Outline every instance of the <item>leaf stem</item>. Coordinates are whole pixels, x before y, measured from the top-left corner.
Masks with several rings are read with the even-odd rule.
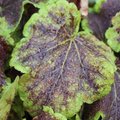
[[[80,4],[81,10],[80,8],[81,13],[83,16],[87,16],[88,14],[88,0],[81,0]]]

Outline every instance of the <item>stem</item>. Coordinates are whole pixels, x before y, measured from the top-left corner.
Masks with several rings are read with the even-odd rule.
[[[88,14],[88,0],[81,0],[80,4],[81,8],[80,10],[82,15],[85,16],[89,15]]]

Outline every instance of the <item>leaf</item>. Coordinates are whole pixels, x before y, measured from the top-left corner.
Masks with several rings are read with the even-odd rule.
[[[86,16],[88,15],[88,0],[67,0],[68,2],[72,2],[76,5],[79,10],[80,8],[81,15]]]
[[[4,37],[7,43],[11,45],[14,45],[14,41],[10,36],[10,35],[16,28],[19,23],[22,16],[23,11],[23,7],[25,3],[24,0],[0,0],[0,36]]]
[[[120,71],[116,73],[115,76],[115,82],[112,88],[112,90],[109,95],[108,95],[100,100],[96,102],[91,105],[86,105],[84,114],[83,115],[83,120],[97,120],[101,117],[103,118],[101,119],[108,120],[119,120],[120,118],[120,93],[119,95],[120,91]]]
[[[78,112],[76,115],[69,119],[67,120],[81,120],[81,118]]]
[[[120,52],[120,24],[119,26],[120,20],[120,13],[119,11],[116,15],[116,17],[115,15],[112,19],[112,27],[111,27],[107,30],[105,35],[106,35],[108,45],[116,52]]]
[[[18,93],[15,97],[11,107],[11,109],[8,116],[7,120],[24,120],[22,119],[23,117],[24,115],[25,117],[25,112],[22,101],[20,99],[18,95]]]
[[[83,115],[83,120],[99,120],[100,118],[104,120],[108,120],[110,119],[105,119],[105,115],[109,115],[109,110],[112,103],[111,98],[111,92],[110,94],[98,101],[97,101],[90,105],[86,104],[85,105]]]
[[[28,20],[29,20],[33,13],[39,12],[38,11],[39,9],[33,6],[33,5],[26,2],[25,1],[24,9],[24,13],[23,11],[22,17],[18,25],[17,26],[17,27],[13,33],[11,33],[11,36],[14,40],[16,44],[21,38],[23,38],[23,34],[22,34],[24,26]]]
[[[33,120],[59,120],[55,118],[50,116],[48,113],[43,112],[42,111],[38,117],[37,115],[34,119],[33,117]]]
[[[44,107],[43,110],[44,111],[41,111],[39,115],[33,118],[33,120],[67,120],[67,118],[59,113],[54,113],[52,109],[48,107]]]
[[[101,9],[102,8],[104,3],[108,1],[106,0],[96,0],[95,3],[94,8],[93,6],[93,10],[97,13],[99,13]]]
[[[72,2],[76,5],[79,10],[80,8],[80,0],[67,0],[68,2]]]
[[[92,29],[94,35],[101,40],[104,40],[105,38],[105,33],[107,29],[111,26],[111,20],[113,16],[115,16],[116,13],[120,11],[120,0],[106,0],[108,1],[103,4],[99,13],[89,13],[87,20],[88,18],[88,24],[90,28],[91,29]]]
[[[58,1],[56,0],[26,0],[26,3],[30,3],[34,5],[36,8],[40,8],[46,5],[47,3],[47,5],[51,5],[51,3],[56,2]],[[65,1],[66,1],[67,0],[65,0]]]
[[[30,2],[38,4],[41,2],[46,2],[50,0],[29,0]]]
[[[115,81],[113,94],[112,97],[113,95],[112,105],[110,107],[112,108],[108,111],[110,111],[110,116],[108,116],[108,119],[115,120],[120,119],[120,105],[119,107],[120,103],[120,93],[119,95],[120,91],[120,71],[116,73],[115,80],[117,81]],[[107,120],[107,117],[106,118]]]
[[[4,38],[1,36],[0,37],[0,91],[1,93],[1,88],[5,85],[5,81],[4,68],[5,61],[7,60],[9,51],[9,47],[5,42]]]
[[[50,4],[57,1],[58,0],[30,0],[28,1],[34,5],[34,6],[38,8],[42,7],[41,4],[43,5],[46,4]],[[70,3],[74,3],[77,7],[79,10],[80,8],[80,0],[64,0],[70,2]]]
[[[0,120],[7,120],[8,115],[10,111],[12,103],[14,99],[17,88],[18,83],[18,79],[17,77],[14,83],[8,85],[8,87],[7,85],[3,91],[2,98],[1,96],[0,103]]]
[[[24,34],[25,38],[20,41],[16,46],[13,52],[11,62],[10,60],[10,65],[15,67],[15,68],[23,73],[28,73],[21,77],[19,84],[19,92],[20,96],[23,101],[27,111],[34,116],[38,115],[39,111],[41,111],[43,106],[50,106],[54,111],[59,113],[63,115],[68,118],[73,116],[78,113],[80,109],[83,102],[91,103],[105,95],[109,93],[111,85],[114,81],[114,73],[116,69],[114,64],[115,58],[110,48],[106,46],[103,42],[98,41],[94,36],[85,32],[78,32],[79,28],[80,20],[80,14],[75,5],[64,0],[60,0],[50,6],[43,7],[38,13],[34,14],[25,26],[24,30]]]
[[[88,0],[89,4],[89,6],[94,6],[97,0]]]
[[[4,20],[1,22],[0,20],[0,28],[4,22],[6,22],[7,26],[8,24],[7,29],[8,29],[9,29],[10,32],[13,32],[20,20],[22,15],[23,9],[23,1],[25,0],[0,0],[0,19],[4,19],[3,18],[6,20],[4,21]],[[8,30],[6,30],[7,32]]]
[[[11,31],[12,30],[8,28],[9,25],[8,24],[5,19],[6,18],[0,18],[0,40],[1,38],[3,42],[4,39],[4,42],[8,44],[13,46],[14,45],[14,41],[11,37],[10,35]]]

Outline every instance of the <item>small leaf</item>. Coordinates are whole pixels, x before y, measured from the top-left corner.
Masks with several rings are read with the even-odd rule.
[[[105,33],[107,29],[111,26],[111,20],[113,16],[115,16],[116,13],[120,11],[120,0],[106,0],[108,1],[103,4],[99,13],[93,13],[95,12],[89,13],[87,20],[88,20],[88,24],[87,27],[89,24],[90,29],[92,30],[94,35],[101,40],[104,40],[105,38]]]
[[[18,95],[18,93],[15,97],[13,102],[11,106],[11,109],[8,116],[7,120],[24,120],[22,119],[23,117],[24,115],[25,117],[25,112],[22,101],[20,99]]]
[[[0,120],[7,120],[7,118],[9,114],[11,107],[12,103],[14,99],[17,88],[18,83],[18,79],[17,77],[14,83],[7,85],[9,86],[5,86],[5,88],[4,88],[2,96],[0,100]]]
[[[41,111],[39,115],[33,118],[33,120],[67,120],[67,118],[59,113],[54,113],[52,109],[48,107],[45,107],[44,105],[43,111]]]
[[[23,10],[23,1],[25,0],[0,0],[0,19],[3,19],[4,17],[5,20],[1,22],[0,20],[0,26],[1,28],[2,24],[6,22],[7,26],[8,24],[7,29],[9,29],[5,31],[10,31],[11,32],[15,29],[21,18]],[[4,31],[4,28],[3,29]]]
[[[30,3],[34,5],[35,7],[40,8],[47,4],[50,5],[52,5],[50,4],[58,1],[56,0],[26,0],[26,3]],[[66,1],[67,0],[65,0],[65,1]]]
[[[4,68],[5,61],[7,60],[9,51],[9,47],[2,36],[0,36],[0,91],[1,93],[1,88],[5,85],[5,81]]]
[[[99,13],[102,7],[103,3],[104,3],[108,0],[96,0],[95,3],[94,7],[93,8],[95,12]]]
[[[67,0],[68,2],[72,2],[76,5],[79,10],[80,8],[80,0]]]
[[[39,116],[34,117],[33,120],[59,120],[54,117],[45,112],[41,112]]]
[[[116,17],[115,15],[112,19],[112,27],[109,28],[106,32],[106,36],[108,45],[116,52],[120,52],[120,23],[119,25],[120,21],[120,13],[119,11],[116,15]]]

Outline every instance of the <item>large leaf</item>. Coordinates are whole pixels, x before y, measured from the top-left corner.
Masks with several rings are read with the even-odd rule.
[[[85,109],[85,111],[83,115],[83,120],[99,120],[100,117],[105,120],[119,120],[120,118],[120,72],[118,71],[115,76],[115,82],[112,88],[112,90],[109,95],[108,95],[102,99],[96,102],[91,105],[86,105],[84,109]]]
[[[118,13],[117,13],[115,17],[112,18],[112,27],[109,28],[106,33],[107,42],[110,47],[116,52],[120,52],[120,23],[119,25],[120,21],[120,12]]]
[[[6,87],[4,88],[2,96],[0,100],[0,120],[7,120],[7,118],[9,114],[13,100],[14,100],[15,95],[18,85],[18,78],[15,78],[17,79],[13,82],[15,83],[9,84],[8,86],[4,86]]]
[[[13,52],[11,62],[10,60],[10,65],[15,67],[18,70],[22,72],[27,74],[23,75],[20,81],[19,86],[19,91],[21,98],[24,102],[24,105],[29,112],[34,116],[39,113],[43,106],[48,106],[52,108],[56,112],[58,112],[69,118],[75,115],[80,109],[83,102],[91,103],[96,100],[109,93],[111,87],[110,87],[114,80],[114,75],[115,69],[114,61],[115,59],[113,54],[109,47],[108,47],[102,42],[101,42],[92,35],[85,32],[78,33],[80,21],[80,13],[74,4],[68,2],[63,0],[60,0],[55,3],[51,4],[51,6],[47,6],[42,8],[39,13],[34,14],[31,18],[26,25],[24,29],[24,34],[25,38],[20,41],[16,46]]]
[[[111,26],[111,19],[114,15],[115,16],[116,13],[120,11],[120,0],[106,0],[108,1],[103,4],[99,13],[89,13],[88,17],[88,21],[90,28],[91,29],[92,29],[94,35],[101,40],[105,39],[105,33],[109,26]]]

